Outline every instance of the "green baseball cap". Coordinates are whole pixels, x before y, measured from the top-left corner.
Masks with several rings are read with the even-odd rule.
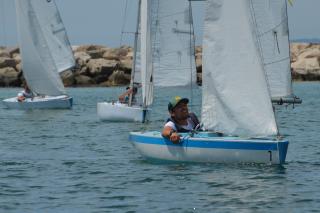
[[[176,96],[172,98],[168,105],[168,110],[171,111],[181,102],[187,103],[187,104],[189,103],[189,99],[185,98],[181,98],[180,96]]]

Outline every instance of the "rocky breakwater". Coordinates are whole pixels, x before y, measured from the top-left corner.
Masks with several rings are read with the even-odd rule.
[[[73,47],[74,54],[76,62],[76,67],[72,70],[64,71],[61,75],[63,82],[65,86],[112,86],[125,85],[130,82],[130,78],[133,56],[133,49],[128,46],[123,46],[119,48],[109,48],[104,46],[94,45],[85,45],[81,46]],[[24,79],[21,67],[21,59],[18,48],[8,48],[0,47],[0,86],[4,87],[9,86],[21,86]]]
[[[320,44],[300,43],[291,43],[290,46],[291,69],[292,75],[292,79],[295,81],[320,81]],[[202,47],[197,47],[195,52],[198,77],[198,82],[201,82],[202,78],[201,79],[202,67]]]
[[[128,46],[123,46],[119,48],[113,48],[97,45],[83,45],[81,46],[73,47],[74,54],[77,66],[72,70],[67,70],[61,74],[65,86],[116,86],[129,84],[131,71],[133,60],[133,48]],[[307,81],[316,80],[320,80],[320,44],[312,44],[292,43],[291,48],[292,72],[294,80],[302,80]],[[21,86],[23,79],[23,72],[21,69],[21,59],[18,48],[8,48],[0,47],[0,87],[9,87]],[[196,57],[197,75],[198,82],[201,83],[202,63],[202,47],[196,47],[195,52]]]
[[[119,48],[111,48],[103,46],[93,45],[83,45],[85,46],[74,47],[74,54],[76,61],[77,66],[74,71],[69,71],[62,73],[62,77],[63,81],[66,86],[112,86],[125,85],[130,82],[130,78],[133,59],[133,49],[128,46],[123,46]]]
[[[21,60],[18,48],[8,48],[0,47],[0,85],[1,87],[10,86],[20,86],[21,84],[22,75],[21,68]]]
[[[73,47],[74,56],[76,61],[76,67],[72,70],[68,70],[62,73],[61,74],[62,79],[65,86],[73,87],[82,86],[116,86],[129,84],[133,60],[133,48],[128,46],[123,46],[119,48],[111,48],[99,45],[82,45]],[[24,79],[23,76],[23,72],[21,69],[21,59],[18,48],[6,48],[2,47],[0,50],[0,86],[4,87],[9,86],[21,86]],[[197,47],[196,49],[198,76],[198,80],[201,79],[201,47]]]
[[[291,43],[291,61],[292,75],[294,80],[303,81],[319,81],[320,79],[320,44],[298,43]]]

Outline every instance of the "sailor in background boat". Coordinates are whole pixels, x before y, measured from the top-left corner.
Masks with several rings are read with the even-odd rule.
[[[118,97],[120,103],[124,104],[128,104],[129,102],[130,94],[132,94],[132,104],[135,104],[136,102],[135,94],[136,96],[137,92],[137,89],[138,91],[137,87],[133,87],[133,89],[132,89],[129,87],[127,87],[126,90],[126,92],[120,95],[119,98]]]
[[[26,98],[33,98],[34,96],[32,92],[28,86],[27,83],[24,83],[24,90],[19,92],[17,95],[17,99],[19,102],[23,102]]]
[[[177,97],[172,98],[168,105],[168,110],[170,114],[170,119],[169,117],[164,127],[162,133],[163,137],[167,138],[174,143],[179,143],[180,139],[180,135],[177,133],[182,132],[189,132],[195,129],[196,126],[199,126],[199,122],[200,123],[198,119],[194,113],[189,113],[188,106],[189,100],[186,98],[182,98],[179,96],[175,96]]]

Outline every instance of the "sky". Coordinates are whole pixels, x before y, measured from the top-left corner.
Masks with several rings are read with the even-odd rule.
[[[98,44],[115,47],[125,44],[133,45],[133,32],[135,28],[136,22],[137,4],[138,0],[56,0],[60,13],[72,45],[89,44]],[[320,15],[319,11],[320,5],[320,0],[293,0],[293,6],[288,6],[289,26],[291,40],[301,39],[320,38],[320,23],[319,25]],[[17,46],[17,37],[14,0],[0,0],[0,46]],[[203,22],[204,2],[195,2],[191,2],[193,7],[194,25],[197,45],[201,44]],[[123,31],[128,33],[121,33]]]

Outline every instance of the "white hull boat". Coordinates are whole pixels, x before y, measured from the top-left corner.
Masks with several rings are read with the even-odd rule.
[[[145,110],[140,106],[134,106],[136,105],[129,106],[126,104],[116,103],[102,102],[97,104],[97,114],[100,120],[108,121],[131,122],[145,122],[147,119],[150,112],[149,108]]]
[[[27,98],[22,102],[18,102],[16,97],[3,100],[3,102],[8,108],[19,109],[68,109],[72,107],[72,98],[68,96],[60,77],[60,73],[73,67],[75,64],[73,53],[61,18],[58,9],[54,0],[49,1],[27,0],[15,0],[19,46],[20,50],[23,74],[27,85],[35,97],[33,98]]]
[[[10,98],[3,100],[3,104],[8,108],[13,109],[68,109],[72,108],[73,102],[73,98],[65,95],[60,95],[62,96],[47,96],[41,97],[43,96],[37,96],[33,98],[26,98],[23,102],[19,102],[16,97]]]
[[[206,132],[202,132],[192,135],[181,133],[181,143],[175,144],[161,136],[161,132],[130,133],[130,139],[143,156],[154,159],[174,161],[197,162],[252,163],[284,164],[289,142],[285,140],[278,140],[280,133],[271,101],[275,98],[293,97],[291,79],[289,45],[286,6],[286,0],[266,1],[254,0],[250,1],[246,0],[206,0],[205,7],[202,60],[202,100],[201,121]],[[151,3],[151,14],[153,6],[160,8],[165,5],[167,1],[151,0],[144,0],[145,4]],[[220,132],[224,135],[232,135],[238,137],[226,137],[217,135],[211,132]],[[159,17],[155,15],[151,17]]]
[[[130,88],[133,90],[134,88],[138,89],[134,93],[128,94],[128,103],[124,104],[117,102],[105,102],[97,103],[97,114],[100,120],[106,121],[121,122],[143,122],[147,121],[150,115],[150,110],[153,100],[153,79],[152,75],[153,71],[151,64],[152,60],[149,50],[152,47],[146,41],[148,40],[144,37],[150,36],[148,31],[143,27],[147,24],[144,23],[145,19],[141,17],[141,23],[140,20],[140,12],[141,0],[139,2],[137,20],[136,30],[134,42],[134,49],[133,60],[130,84]],[[134,96],[136,96],[137,92],[141,86],[141,94],[138,98]]]
[[[285,161],[289,141],[283,140],[274,140],[266,138],[256,138],[248,139],[237,137],[230,137],[218,136],[217,134],[208,132],[200,132],[191,136],[188,134],[182,134],[181,140],[179,144],[174,144],[170,141],[162,137],[160,132],[156,131],[152,131],[148,132],[130,132],[130,139],[135,147],[142,155],[148,159],[160,161],[187,162],[218,163],[255,163],[278,164],[283,164]]]

